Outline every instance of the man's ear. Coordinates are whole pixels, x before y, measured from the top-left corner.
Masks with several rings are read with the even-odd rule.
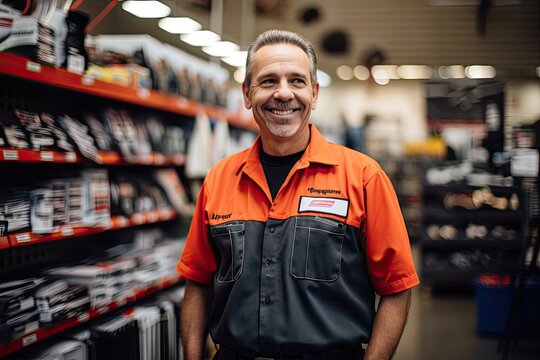
[[[250,89],[248,85],[244,81],[242,84],[242,91],[244,100],[244,104],[247,110],[251,109],[252,106],[251,101],[249,97],[249,93]]]
[[[316,109],[318,100],[319,90],[320,86],[318,82],[316,82],[314,87],[313,90],[313,98],[311,104],[311,109],[314,110]]]

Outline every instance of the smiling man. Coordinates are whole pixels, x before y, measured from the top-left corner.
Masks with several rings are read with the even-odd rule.
[[[410,289],[419,283],[413,264],[408,237],[395,193],[387,176],[375,161],[363,154],[326,141],[309,121],[311,111],[316,107],[319,90],[316,74],[316,56],[313,46],[299,34],[278,30],[273,30],[260,34],[248,50],[245,80],[242,87],[246,108],[251,109],[260,129],[260,135],[251,148],[224,159],[210,171],[201,189],[184,251],[178,265],[179,272],[188,279],[182,309],[182,334],[185,360],[204,359],[204,347],[208,331],[219,348],[215,359],[252,359],[261,358],[288,359],[390,359],[400,340],[410,304]],[[376,292],[381,296],[377,309],[374,301]]]

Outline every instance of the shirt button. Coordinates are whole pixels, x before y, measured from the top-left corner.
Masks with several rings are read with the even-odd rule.
[[[269,257],[266,261],[266,264],[269,265],[273,262],[272,261]]]
[[[264,301],[266,303],[264,304],[269,304],[271,300],[269,297],[266,297]]]
[[[275,229],[274,225],[273,227],[272,225],[270,228],[269,226],[269,231],[272,233],[274,233]]]

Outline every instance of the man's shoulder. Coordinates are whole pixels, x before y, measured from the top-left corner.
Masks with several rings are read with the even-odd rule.
[[[212,168],[209,175],[213,174],[214,175],[219,174],[219,177],[223,175],[227,172],[232,174],[237,172],[242,164],[244,164],[248,159],[251,148],[247,148],[243,150],[233,154],[229,155],[222,159],[217,162]]]
[[[336,153],[340,155],[339,159],[346,162],[369,167],[373,167],[378,168],[380,167],[377,160],[366,154],[357,150],[347,147],[343,145],[330,142],[328,142],[331,147]]]

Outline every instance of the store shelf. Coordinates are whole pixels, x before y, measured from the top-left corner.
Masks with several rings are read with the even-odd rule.
[[[9,344],[0,344],[0,357],[6,356],[27,346],[43,340],[95,318],[101,315],[115,310],[123,306],[152,295],[157,292],[180,283],[184,279],[175,274],[164,278],[147,287],[139,287],[134,290],[132,296],[120,301],[114,302],[98,309],[93,309],[75,318],[68,319],[51,327],[44,328],[40,328]]]
[[[422,246],[423,250],[440,249],[457,249],[461,248],[465,249],[493,247],[494,248],[505,246],[509,248],[519,248],[523,244],[518,240],[494,240],[490,239],[482,240],[469,240],[465,239],[449,240],[432,240],[423,235],[422,238]]]
[[[202,111],[212,118],[230,121],[233,125],[251,130],[259,130],[253,119],[229,115],[226,109],[197,102],[178,95],[164,93],[147,89],[137,89],[101,81],[88,76],[71,73],[64,69],[51,67],[13,54],[0,52],[0,74],[19,78],[82,93],[155,109],[193,117],[199,112]]]
[[[85,159],[80,155],[74,152],[64,152],[52,150],[44,150],[14,149],[10,148],[8,149],[0,149],[0,162],[9,162],[40,163],[38,162],[67,164],[68,163],[75,164],[81,164]],[[181,166],[185,164],[186,158],[185,154],[165,155],[158,153],[153,153],[146,156],[142,156],[125,159],[117,152],[102,152],[98,154],[100,164],[107,165],[138,165],[161,166]]]
[[[424,220],[439,220],[446,223],[456,220],[465,220],[469,222],[478,222],[483,220],[492,222],[497,221],[511,221],[509,220],[521,221],[523,214],[519,211],[500,210],[492,209],[494,210],[485,209],[476,210],[458,209],[447,210],[439,208],[435,208],[424,205],[423,216]]]
[[[97,227],[71,226],[63,226],[51,233],[43,234],[39,234],[31,232],[21,232],[9,235],[5,237],[0,238],[0,248],[24,246],[40,243],[97,234],[108,231],[137,226],[146,224],[150,224],[174,219],[177,215],[174,209],[170,208],[166,208],[147,212],[134,214],[130,217],[118,216],[112,216],[110,227],[105,227],[101,226]],[[2,241],[3,238],[8,238],[8,245],[6,246],[5,241]]]
[[[42,150],[40,151],[24,149],[9,149],[0,149],[0,161],[5,162],[41,162],[64,163],[79,163],[83,160],[76,152],[64,152],[52,150]]]

